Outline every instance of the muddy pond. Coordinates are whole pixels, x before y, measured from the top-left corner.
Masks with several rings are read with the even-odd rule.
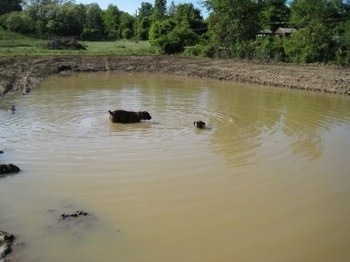
[[[349,170],[350,150],[350,98],[336,95],[328,95],[223,82],[144,74],[103,73],[63,74],[50,77],[26,96],[14,96],[0,101],[4,107],[9,103],[16,104],[16,114],[10,114],[5,110],[0,111],[0,127],[1,163],[13,163],[21,168],[21,173],[0,177],[0,228],[16,235],[18,241],[25,244],[17,247],[10,257],[22,261],[161,261],[174,262],[183,261],[200,262],[225,261],[350,261],[350,174]],[[153,119],[133,124],[110,123],[108,110],[117,109],[149,111]],[[92,215],[78,220],[64,221],[59,217],[63,213],[70,213],[83,210]],[[193,127],[194,120],[203,120],[208,128],[201,130]]]

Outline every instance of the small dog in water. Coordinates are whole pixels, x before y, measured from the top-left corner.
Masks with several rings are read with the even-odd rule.
[[[193,122],[195,123],[193,123],[195,127],[202,129],[204,129],[206,124],[204,124],[206,123],[200,120],[196,121]]]
[[[15,110],[15,106],[14,105],[10,105],[8,108],[8,112],[11,112],[9,113],[14,114],[16,109]]]
[[[110,114],[109,119],[114,123],[136,123],[141,121],[142,120],[149,120],[151,119],[151,115],[146,111],[139,111],[139,112],[120,110],[116,110],[114,111],[109,111]]]

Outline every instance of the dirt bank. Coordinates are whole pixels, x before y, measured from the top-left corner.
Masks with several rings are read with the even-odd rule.
[[[60,56],[50,57],[46,56],[44,57],[30,57],[0,58],[0,95],[3,96],[9,93],[18,92],[24,93],[37,86],[42,80],[51,75],[65,71],[88,72],[96,71],[141,72],[159,73],[166,74],[186,76],[198,78],[207,78],[248,83],[278,87],[347,95],[350,95],[350,69],[335,66],[315,65],[302,65],[280,64],[258,63],[227,60],[218,60],[180,57],[176,56],[101,56],[97,57],[77,56],[70,57],[64,56]]]

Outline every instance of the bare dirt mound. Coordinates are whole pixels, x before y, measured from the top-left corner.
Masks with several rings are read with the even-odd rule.
[[[99,71],[140,72],[158,73],[191,77],[216,79],[226,81],[231,81],[249,83],[261,85],[312,91],[350,95],[350,69],[336,66],[328,66],[319,64],[315,65],[299,65],[276,63],[260,63],[226,60],[220,60],[193,58],[174,56],[100,56],[96,57],[82,56],[60,56],[0,58],[0,95],[3,96],[12,92],[21,92],[25,93],[37,86],[45,77],[65,71],[86,72]]]
[[[75,39],[73,38],[65,38],[61,39],[55,39],[48,42],[46,46],[50,49],[61,50],[85,50],[86,48]]]

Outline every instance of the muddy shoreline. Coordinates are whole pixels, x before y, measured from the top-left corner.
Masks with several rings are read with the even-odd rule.
[[[218,79],[219,80],[255,84],[259,85],[310,91],[343,95],[350,95],[350,68],[318,64],[306,65],[299,65],[279,63],[265,63],[195,58],[172,56],[163,56],[152,55],[148,56],[69,56],[17,57],[6,57],[0,58],[0,94],[2,97],[8,94],[19,92],[26,93],[40,84],[40,82],[50,75],[60,73],[64,71],[79,72],[95,72],[104,71],[127,72],[143,72],[174,75],[198,78]]]

